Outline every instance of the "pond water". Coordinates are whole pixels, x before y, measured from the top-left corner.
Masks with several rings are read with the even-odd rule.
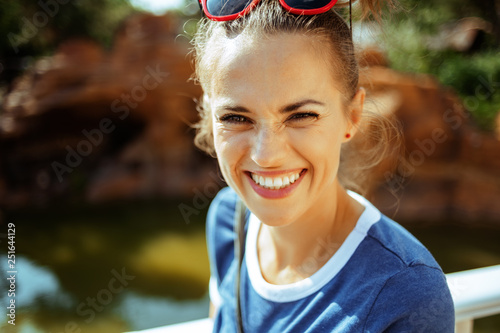
[[[209,311],[207,290],[209,270],[204,231],[204,222],[207,207],[193,209],[189,219],[182,215],[179,204],[192,206],[191,199],[172,201],[152,199],[143,201],[110,203],[103,205],[60,204],[48,207],[4,211],[0,219],[0,237],[7,232],[7,223],[14,223],[16,227],[16,326],[9,325],[4,316],[0,322],[0,332],[43,333],[81,332],[109,333],[150,328],[205,317]],[[500,229],[459,225],[424,226],[416,223],[405,226],[428,247],[447,273],[472,268],[500,264]],[[498,332],[500,327],[499,315],[476,321],[475,332]],[[7,270],[6,241],[3,237],[1,245],[2,259],[0,264],[3,275]],[[1,306],[5,309],[9,301],[6,291],[0,295]],[[0,285],[2,290],[8,290],[5,275]]]

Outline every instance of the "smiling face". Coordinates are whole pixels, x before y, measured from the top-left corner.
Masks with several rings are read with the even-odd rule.
[[[346,133],[355,134],[353,125],[358,119],[353,116],[350,122],[345,116],[346,104],[339,89],[341,85],[337,82],[318,47],[323,47],[309,37],[293,34],[279,34],[270,37],[254,39],[241,35],[233,39],[225,39],[224,44],[212,53],[213,73],[207,93],[211,109],[215,149],[222,173],[229,186],[235,190],[251,210],[263,223],[273,226],[283,226],[304,218],[318,215],[336,199],[338,187],[337,174],[342,143],[346,141]],[[349,109],[361,110],[363,96],[355,98],[359,105],[350,105]]]

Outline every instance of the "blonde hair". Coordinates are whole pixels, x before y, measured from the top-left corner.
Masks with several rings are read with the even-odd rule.
[[[278,0],[262,0],[256,8],[247,15],[232,21],[217,22],[204,18],[199,22],[197,32],[193,38],[195,67],[195,80],[199,82],[205,92],[209,91],[208,87],[212,73],[207,53],[207,47],[214,47],[217,38],[230,38],[240,34],[257,34],[261,37],[283,33],[298,33],[319,38],[328,48],[320,47],[325,56],[335,76],[342,84],[340,88],[345,98],[346,106],[352,99],[358,90],[359,70],[350,29],[346,22],[333,10],[317,15],[295,15],[288,12],[279,4]],[[391,120],[376,113],[365,111],[357,135],[342,147],[338,177],[341,184],[346,188],[364,194],[371,188],[377,175],[376,171],[382,162],[395,161],[395,157],[399,152],[401,137],[399,129]],[[194,140],[197,147],[215,157],[214,140],[212,129],[212,118],[205,94],[198,106],[200,120],[195,126],[197,133]],[[371,13],[377,18],[381,5],[379,0],[358,0],[364,17]],[[348,111],[345,107],[346,117]]]

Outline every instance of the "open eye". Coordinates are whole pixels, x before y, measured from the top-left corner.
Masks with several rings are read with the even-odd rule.
[[[318,119],[319,115],[317,113],[311,112],[303,112],[299,113],[295,113],[288,118],[287,120],[296,121],[313,120]]]
[[[249,121],[249,119],[241,115],[235,114],[229,114],[221,117],[219,119],[221,122],[235,124],[243,124]]]

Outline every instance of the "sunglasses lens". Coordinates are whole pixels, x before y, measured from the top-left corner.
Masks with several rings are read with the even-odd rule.
[[[331,4],[332,0],[284,0],[285,3],[290,7],[296,9],[308,10],[313,9],[318,9],[327,6],[330,2]]]
[[[246,7],[250,5],[253,0],[207,0],[207,4],[206,4],[209,14],[215,17],[221,17],[225,16],[232,15],[242,12]]]

